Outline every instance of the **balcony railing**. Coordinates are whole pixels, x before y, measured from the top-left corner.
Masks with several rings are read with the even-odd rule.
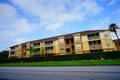
[[[39,55],[40,53],[39,52],[41,51],[36,51],[38,52],[34,52],[33,55]]]
[[[49,53],[53,53],[53,50],[47,50],[44,52]]]
[[[53,43],[45,43],[45,47],[48,47],[53,46]]]
[[[13,52],[16,50],[14,49],[9,50],[12,52]]]
[[[16,55],[12,54],[11,53],[10,57],[14,57]]]
[[[101,49],[103,47],[100,45],[90,45],[90,49]]]
[[[99,36],[94,36],[92,37],[88,37],[88,40],[99,39],[101,37]]]
[[[67,46],[66,44],[66,48],[70,48],[70,47],[69,43]]]
[[[33,48],[40,48],[40,45],[34,45]]]

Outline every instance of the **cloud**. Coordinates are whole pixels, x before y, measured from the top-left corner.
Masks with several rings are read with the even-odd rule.
[[[30,23],[26,20],[28,19],[22,18],[20,19],[19,19],[10,25],[10,26],[14,31],[15,29],[16,34],[27,33],[31,32],[32,30],[36,29],[37,25],[35,24]]]
[[[102,9],[102,8],[98,6],[96,2],[87,0],[83,3],[83,10],[85,7],[87,15],[88,13],[95,14],[99,13]]]
[[[18,19],[18,20],[11,23],[10,23],[8,27],[7,28],[4,24],[4,28],[0,30],[0,35],[2,36],[3,35],[7,37],[14,37],[22,34],[26,34],[31,32],[37,28],[37,25],[35,24],[30,23],[24,18],[20,18],[22,19]]]
[[[107,4],[110,6],[116,3],[118,0],[112,0]]]
[[[1,42],[0,43],[1,43],[7,46],[9,45],[9,47],[12,43],[12,45],[15,44],[21,43],[25,41],[25,39],[19,38],[15,38],[18,36],[24,35],[30,33],[36,29],[37,27],[37,25],[35,24],[30,23],[24,18],[20,18],[22,19],[18,19],[18,20],[14,22],[9,24],[8,28],[4,28],[3,30],[0,30],[0,35],[2,38],[0,40]]]
[[[96,24],[96,21],[93,21],[91,24],[90,28],[94,29],[92,30],[101,29],[105,29],[106,28],[107,30],[110,23],[111,18],[110,17],[106,17],[103,19],[99,19]]]
[[[59,27],[63,25],[63,23],[55,23],[48,25],[46,28],[46,30],[54,31],[59,28]]]
[[[18,12],[17,14],[17,10],[12,6],[8,4],[1,4],[0,2],[0,11],[1,9],[0,16],[0,38],[1,36],[0,40],[0,44],[4,46],[2,46],[1,45],[0,50],[4,48],[5,46],[5,48],[10,46],[11,44],[15,44],[17,41],[20,42],[22,41],[22,39],[18,39],[15,37],[30,33],[36,29],[37,28],[37,24],[30,22],[29,22],[27,18],[23,17],[20,18]]]
[[[73,0],[75,1],[71,0],[12,0],[12,3],[22,9],[25,14],[29,14],[33,15],[37,17],[39,17],[40,21],[40,25],[45,26],[45,29],[48,30],[56,30],[61,27],[67,22],[79,21],[83,21],[88,14],[95,15],[99,13],[102,9],[102,8],[98,6],[96,2],[93,0],[89,1],[91,0],[84,0],[86,1],[78,0]],[[56,23],[59,23],[63,24],[56,27],[54,27],[55,24],[56,26]],[[51,26],[52,24],[54,26],[53,27]],[[51,28],[53,29],[50,29]]]
[[[14,36],[14,35],[13,31],[10,30],[11,28],[9,25],[17,19],[17,13],[15,9],[9,5],[7,4],[1,4],[0,2],[0,11],[1,9],[0,16],[0,35],[2,38],[1,39],[5,40],[10,38],[10,37]]]
[[[17,12],[15,8],[7,4],[0,4],[0,11],[1,9],[0,16],[0,34],[4,34],[6,37],[7,35],[11,37],[12,36],[18,35],[24,33],[28,33],[35,29],[37,25],[33,23],[27,22],[29,21],[25,18],[19,18]]]
[[[48,31],[54,32],[55,31],[61,28],[67,23],[72,23],[76,21],[79,22],[83,21],[89,16],[93,16],[98,14],[102,9],[96,2],[97,1],[91,0],[71,0],[11,0],[10,2],[11,4],[0,3],[0,36],[4,36],[0,39],[1,42],[0,43],[7,44],[5,43],[9,44],[5,46],[7,46],[16,43],[22,42],[26,40],[26,39],[23,38],[23,35],[32,33],[34,31],[40,27],[42,27],[43,30]],[[39,19],[40,22],[32,22],[32,19],[35,18]],[[29,18],[29,16],[31,16],[34,18]],[[22,15],[21,13],[22,11]]]
[[[21,37],[17,38],[16,37],[14,44],[19,44],[24,42],[27,41],[27,40]]]
[[[119,15],[120,15],[120,9],[118,9],[114,12]]]
[[[2,46],[1,45],[0,50],[5,49],[11,46],[11,45],[15,45],[23,42],[27,40],[28,39],[20,38],[15,38],[17,37],[21,37],[19,36],[27,34],[31,32],[35,29],[36,25],[35,28],[33,24],[30,25],[25,19],[21,19],[15,22],[10,24],[9,26],[10,28],[9,29],[7,28],[4,30],[0,30],[0,35],[1,39],[0,37],[0,43]]]
[[[7,25],[12,22],[16,20],[17,16],[17,13],[15,9],[9,5],[7,4],[1,4],[0,2],[0,28],[1,28],[5,25]]]

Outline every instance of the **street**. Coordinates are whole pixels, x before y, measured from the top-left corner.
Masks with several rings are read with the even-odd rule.
[[[0,80],[120,80],[120,66],[77,66],[73,67],[0,67]]]

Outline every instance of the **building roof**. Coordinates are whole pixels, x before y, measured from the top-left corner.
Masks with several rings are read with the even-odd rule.
[[[112,41],[116,44],[120,44],[120,38],[119,40],[117,39],[116,39]]]
[[[90,34],[99,32],[108,31],[106,30],[88,30],[84,31],[78,32],[68,34],[60,35],[52,37],[48,37],[48,38],[41,39],[30,41],[23,43],[22,44],[22,45],[26,45],[24,44],[29,42],[32,43],[36,43],[40,42],[45,41],[55,40],[59,38],[57,37],[61,37],[64,36],[66,38],[70,38],[74,35],[72,34],[76,34],[80,33],[82,35],[86,34]],[[11,46],[10,49],[12,47],[19,46],[17,45],[13,45],[15,46]]]

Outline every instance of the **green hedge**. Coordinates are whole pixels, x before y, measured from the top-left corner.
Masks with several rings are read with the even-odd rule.
[[[0,59],[0,63],[10,63],[25,62],[36,62],[51,61],[65,61],[80,60],[89,60],[104,59],[120,59],[120,51],[113,51],[109,52],[101,52],[97,53],[83,54],[74,54],[68,55],[54,56],[46,56],[42,57],[38,56],[34,56],[30,58],[16,58],[4,59]]]

